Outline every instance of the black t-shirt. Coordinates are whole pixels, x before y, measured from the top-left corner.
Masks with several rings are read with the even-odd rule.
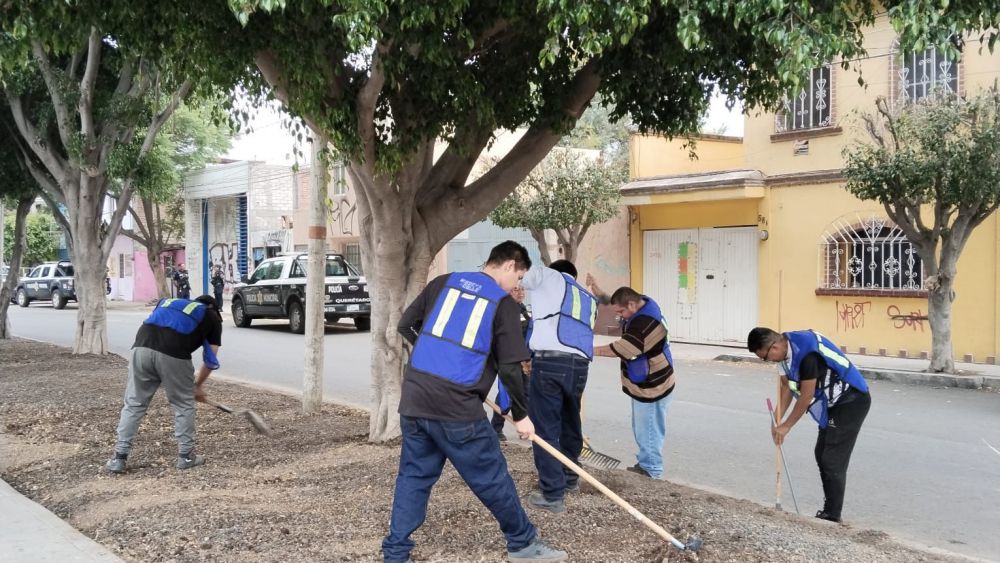
[[[498,364],[516,364],[531,357],[522,333],[520,309],[516,301],[508,295],[499,302],[493,322],[492,350],[486,361],[483,373],[478,382],[468,386],[455,383],[440,377],[416,371],[408,364],[404,373],[399,411],[404,416],[453,421],[472,421],[484,418],[483,403],[491,388],[498,372]],[[432,311],[438,295],[444,289],[449,273],[433,279],[404,312],[398,324],[398,330],[411,344],[415,342],[425,319]],[[520,386],[507,389],[512,393],[524,393]]]
[[[817,380],[817,386],[821,388],[826,396],[830,406],[843,404],[852,400],[863,393],[846,383],[837,376],[836,372],[829,368],[819,352],[811,352],[804,357],[799,365],[799,381]]]
[[[169,328],[144,323],[137,332],[133,348],[139,347],[148,348],[181,359],[191,359],[192,353],[201,347],[207,338],[210,345],[221,346],[222,323],[221,316],[213,309],[209,307],[203,319],[192,333],[186,335]]]

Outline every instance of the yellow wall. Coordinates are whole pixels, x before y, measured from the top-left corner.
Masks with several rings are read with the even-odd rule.
[[[694,140],[694,146],[684,147],[688,141],[680,138],[669,140],[661,137],[634,135],[630,141],[630,161],[632,177],[645,177],[694,173],[710,170],[732,170],[744,168],[743,145],[739,137],[704,136]],[[691,159],[692,152],[697,156]]]

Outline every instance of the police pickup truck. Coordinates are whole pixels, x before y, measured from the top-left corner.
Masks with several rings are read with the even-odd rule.
[[[294,253],[267,259],[260,263],[248,279],[235,287],[232,299],[232,313],[234,324],[238,327],[250,327],[253,319],[288,319],[291,331],[300,334],[305,330],[304,312],[308,255],[304,253]],[[370,299],[365,278],[339,254],[327,253],[325,268],[324,310],[326,322],[335,322],[341,318],[353,318],[356,329],[364,331],[370,329]]]
[[[14,299],[19,306],[28,307],[31,301],[51,301],[53,308],[62,310],[70,300],[76,301],[76,296],[74,288],[74,269],[70,261],[60,261],[44,263],[35,267],[24,278],[20,279],[14,289]]]

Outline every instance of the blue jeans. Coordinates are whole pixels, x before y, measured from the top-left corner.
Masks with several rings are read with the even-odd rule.
[[[666,435],[666,417],[670,405],[673,399],[673,393],[650,404],[632,399],[632,424],[634,437],[639,449],[637,457],[638,465],[655,479],[660,479],[663,474],[663,464],[662,451]]]
[[[497,436],[485,418],[470,422],[452,422],[401,416],[402,443],[399,470],[396,482],[389,533],[381,544],[385,563],[402,562],[407,560],[415,544],[409,536],[424,523],[431,489],[440,477],[445,461],[449,460],[469,487],[494,516],[506,538],[508,551],[516,551],[528,546],[538,533],[524,511],[500,448]]]
[[[535,427],[536,434],[577,464],[583,445],[580,411],[581,399],[588,378],[589,360],[579,356],[551,357],[536,353],[532,361],[532,374],[529,386],[529,416]],[[567,469],[556,459],[537,445],[533,444],[534,462],[539,475],[539,487],[546,500],[563,499],[567,485],[577,483],[578,476]]]

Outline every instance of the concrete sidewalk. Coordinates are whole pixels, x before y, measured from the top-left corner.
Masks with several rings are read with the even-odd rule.
[[[952,387],[1000,391],[1000,365],[979,364],[956,362],[954,367],[961,373],[955,374],[940,374],[923,372],[929,364],[928,360],[879,356],[848,354],[848,358],[858,367],[866,379],[892,381],[897,383],[943,387]],[[725,361],[765,363],[743,347],[735,347],[677,342],[673,342],[670,347],[675,360],[698,361]],[[597,336],[595,340],[603,345],[616,339],[612,337]]]
[[[0,481],[0,560],[13,563],[61,562],[122,562],[120,558],[104,547],[74,528],[51,512],[20,494],[4,481]]]

